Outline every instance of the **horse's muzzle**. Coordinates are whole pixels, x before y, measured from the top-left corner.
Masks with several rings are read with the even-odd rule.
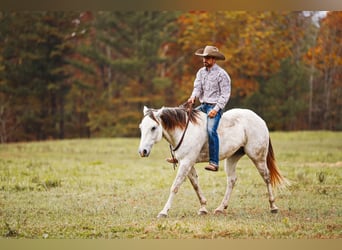
[[[150,152],[146,149],[140,149],[139,152],[140,156],[143,157],[148,157]]]

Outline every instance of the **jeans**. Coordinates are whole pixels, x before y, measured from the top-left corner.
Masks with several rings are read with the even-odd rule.
[[[208,134],[209,154],[209,163],[210,163],[216,166],[219,166],[219,138],[217,132],[218,125],[222,115],[222,110],[219,110],[214,118],[207,117],[207,130]],[[197,109],[207,114],[213,109],[215,105],[211,104],[202,103],[201,105],[196,108]]]

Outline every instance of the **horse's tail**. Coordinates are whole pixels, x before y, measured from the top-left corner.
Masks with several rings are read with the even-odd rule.
[[[274,153],[270,137],[269,139],[269,145],[267,157],[267,166],[270,173],[271,185],[274,187],[278,185],[285,187],[289,185],[290,185],[289,181],[281,175],[281,174],[276,164]]]

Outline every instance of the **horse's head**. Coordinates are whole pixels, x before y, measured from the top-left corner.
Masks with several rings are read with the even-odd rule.
[[[144,117],[141,122],[139,126],[141,132],[141,136],[139,149],[139,153],[141,157],[148,157],[151,151],[153,145],[158,142],[162,139],[162,127],[160,123],[159,116],[159,110],[156,110],[150,109],[145,106],[143,111],[144,115]]]

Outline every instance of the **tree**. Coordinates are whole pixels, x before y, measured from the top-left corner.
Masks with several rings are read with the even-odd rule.
[[[232,95],[226,109],[234,107],[246,107],[254,110],[265,118],[272,129],[342,129],[341,78],[341,12],[330,12],[316,27],[312,21],[315,12],[223,11],[198,11],[180,12],[146,11],[48,12],[0,12],[0,141],[33,140],[56,138],[107,136],[139,136],[138,124],[143,104],[154,107],[179,105],[189,97],[196,72],[202,65],[202,59],[194,55],[195,50],[214,43],[226,56],[226,61],[217,61],[230,74],[232,81]]]
[[[1,52],[2,56],[1,93],[2,98],[6,98],[10,103],[8,113],[16,116],[11,119],[16,124],[20,126],[15,136],[21,139],[31,139],[64,138],[64,122],[65,116],[64,112],[65,102],[65,97],[69,89],[68,80],[69,74],[66,69],[66,59],[72,49],[68,39],[74,27],[72,22],[76,14],[71,12],[12,12],[10,13],[3,13],[1,20],[1,33],[2,47]],[[10,140],[15,140],[18,138],[13,138]]]
[[[186,86],[187,89],[191,89],[193,78],[189,76],[195,74],[196,67],[188,67],[196,64],[201,65],[199,61],[193,54],[194,50],[207,44],[215,44],[226,56],[226,61],[220,63],[230,74],[232,81],[232,95],[228,107],[246,105],[250,96],[258,93],[259,88],[263,88],[270,78],[277,74],[281,69],[282,61],[288,58],[292,58],[292,62],[299,65],[301,60],[302,55],[306,52],[306,29],[310,22],[310,18],[303,15],[303,12],[272,12],[218,11],[216,12],[191,12],[183,14],[179,18],[180,27],[179,44],[183,54],[192,55],[184,58],[184,67],[182,72],[184,81],[182,85]],[[253,108],[257,110],[262,107],[257,102]]]
[[[162,47],[173,39],[171,35],[174,29],[172,22],[178,13],[171,12],[139,11],[137,12],[96,12],[92,24],[91,38],[88,43],[80,44],[78,48],[79,54],[93,65],[93,70],[88,72],[93,82],[88,83],[91,88],[93,99],[96,105],[92,105],[88,112],[89,120],[87,124],[94,135],[111,136],[138,135],[137,124],[141,116],[141,111],[144,104],[160,104],[162,97],[161,93],[166,92],[171,83],[164,71],[166,60]],[[82,62],[78,68],[85,67]]]
[[[280,70],[269,79],[266,83],[262,85],[259,92],[262,97],[257,101],[262,102],[256,105],[262,107],[261,114],[268,123],[269,128],[272,130],[288,130],[303,129],[306,125],[300,118],[304,116],[308,104],[307,99],[308,85],[306,84],[308,81],[308,72],[303,64],[293,64],[290,58],[283,61],[280,66]]]
[[[312,47],[308,52],[307,57],[313,64],[316,73],[313,80],[313,96],[312,127],[318,129],[342,129],[342,105],[341,101],[342,97],[342,46],[342,12],[337,11],[329,12],[326,17],[320,22],[320,30],[318,34],[316,46]]]

